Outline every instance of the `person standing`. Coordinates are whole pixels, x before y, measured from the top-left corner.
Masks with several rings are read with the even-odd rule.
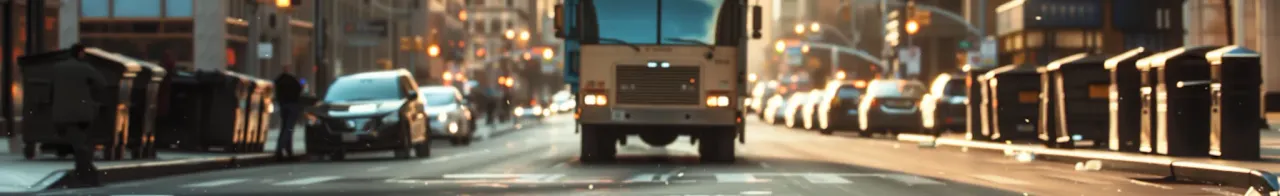
[[[299,98],[300,98],[303,88],[300,80],[292,74],[292,67],[285,66],[281,73],[274,81],[276,103],[280,109],[281,125],[279,129],[276,146],[275,157],[280,160],[293,156],[293,132],[297,121],[302,111],[302,105]]]
[[[75,164],[75,175],[83,186],[101,186],[98,172],[93,163],[94,150],[89,140],[92,134],[89,129],[96,119],[99,113],[106,110],[105,105],[100,103],[106,96],[106,79],[91,65],[83,61],[86,57],[85,47],[80,44],[75,44],[69,49],[75,60],[67,60],[54,65],[58,73],[53,79],[52,86],[53,96],[51,106],[54,126],[58,134],[64,138],[72,147]]]

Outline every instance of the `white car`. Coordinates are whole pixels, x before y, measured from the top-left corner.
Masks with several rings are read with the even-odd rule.
[[[817,107],[821,101],[825,100],[826,94],[824,90],[818,89],[814,89],[809,94],[809,99],[801,106],[800,110],[801,110],[799,118],[802,118],[802,124],[805,129],[816,129],[815,111]]]
[[[780,94],[775,94],[770,96],[766,103],[764,111],[762,113],[762,117],[764,121],[770,124],[776,124],[781,123],[778,121],[783,119],[782,117],[785,112],[779,112],[783,107],[784,109],[787,100]]]
[[[558,113],[571,112],[576,106],[576,102],[573,96],[567,91],[562,91],[557,93],[552,96],[552,102],[549,107],[553,111],[550,113]]]
[[[800,111],[800,107],[806,104],[810,99],[808,92],[798,92],[792,94],[787,100],[784,110],[785,114],[785,125],[792,128],[797,127],[799,120],[797,115]]]

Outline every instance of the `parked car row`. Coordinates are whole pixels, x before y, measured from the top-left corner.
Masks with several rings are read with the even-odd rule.
[[[848,81],[832,81],[820,89],[801,92],[778,93],[774,85],[760,85],[753,89],[749,111],[756,112],[759,119],[766,123],[810,130],[816,130],[823,134],[831,134],[837,131],[853,131],[864,137],[869,137],[875,134],[919,133],[924,134],[939,134],[945,131],[958,131],[963,129],[965,124],[965,90],[963,78],[953,78],[945,74],[932,82],[932,89],[917,81],[894,79],[880,79],[869,81],[858,80]]]

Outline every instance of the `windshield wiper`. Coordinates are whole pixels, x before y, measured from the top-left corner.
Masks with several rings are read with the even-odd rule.
[[[624,41],[620,39],[612,38],[605,38],[604,37],[597,39],[600,41],[604,41],[617,43],[626,45],[632,48],[634,51],[639,52],[640,50],[641,49],[637,46],[628,42]]]
[[[698,44],[704,46],[708,48],[708,51],[705,56],[706,59],[711,59],[715,56],[714,55],[715,46],[711,44],[704,42],[700,40],[683,38],[666,38],[663,40],[667,41],[676,42],[691,43]]]

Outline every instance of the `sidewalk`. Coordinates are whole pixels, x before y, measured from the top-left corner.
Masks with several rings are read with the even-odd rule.
[[[158,149],[157,158],[150,160],[127,160],[113,161],[96,160],[95,165],[102,171],[143,169],[150,170],[159,170],[147,168],[170,166],[181,164],[194,164],[200,162],[208,162],[217,163],[210,166],[190,167],[174,167],[180,169],[169,169],[163,173],[150,176],[131,176],[123,179],[136,178],[147,178],[168,175],[244,166],[244,162],[273,162],[272,153],[275,149],[279,129],[273,129],[268,132],[268,139],[265,145],[265,152],[257,153],[226,153],[182,151],[170,149]],[[43,190],[60,179],[62,171],[71,169],[75,166],[70,156],[61,160],[51,154],[43,154],[35,160],[26,160],[21,153],[11,153],[8,146],[9,138],[0,138],[0,173],[0,193],[28,192]],[[510,122],[504,123],[496,123],[492,126],[477,124],[475,138],[483,141],[518,129],[539,124],[540,122],[529,120],[524,120],[518,125]],[[306,150],[305,137],[305,131],[299,126],[293,137],[295,154],[304,155]],[[104,178],[104,183],[109,183],[115,180]],[[202,168],[206,170],[193,170],[184,168]]]

